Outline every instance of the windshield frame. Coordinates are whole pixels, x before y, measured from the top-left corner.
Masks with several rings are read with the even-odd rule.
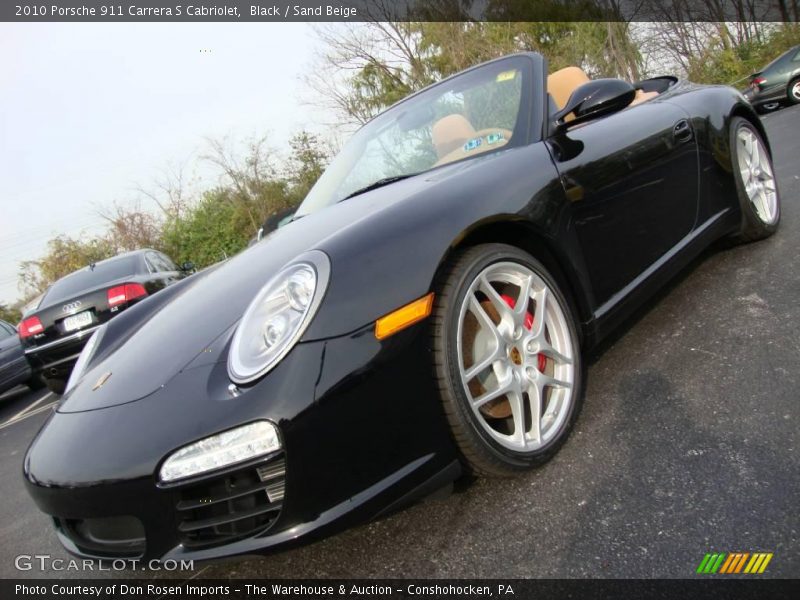
[[[396,112],[404,105],[426,95],[435,96],[453,85],[458,79],[474,77],[477,72],[491,70],[520,69],[523,80],[518,115],[511,141],[498,149],[439,165],[435,165],[410,176],[426,174],[457,164],[461,164],[507,150],[528,145],[542,140],[545,122],[544,111],[546,90],[543,86],[545,81],[544,58],[540,55],[531,51],[507,56],[485,62],[455,74],[406,97],[380,113],[357,130],[327,168],[327,172],[353,139],[367,127],[374,126],[375,122],[385,120],[387,114]],[[300,205],[295,214],[296,219],[332,206],[345,199],[331,200],[321,205],[308,206],[315,189],[325,177],[324,173]],[[537,93],[537,84],[540,88]]]

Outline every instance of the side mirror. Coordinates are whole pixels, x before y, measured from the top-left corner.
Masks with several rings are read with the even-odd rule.
[[[577,88],[570,97],[565,107],[554,116],[556,127],[561,129],[616,112],[630,105],[636,95],[635,88],[628,82],[618,79],[598,79],[586,83]],[[573,119],[566,121],[566,117],[571,114],[575,115]]]
[[[277,229],[289,223],[295,215],[297,209],[296,205],[291,207],[285,208],[269,216],[257,233],[257,239],[259,241],[268,234]]]
[[[181,270],[187,272],[191,272],[195,270],[195,266],[193,262],[189,261],[185,261],[181,266]]]

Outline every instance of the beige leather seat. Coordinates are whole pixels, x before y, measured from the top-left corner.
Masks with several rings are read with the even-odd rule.
[[[458,148],[462,147],[468,141],[476,137],[476,131],[471,123],[462,114],[451,114],[437,121],[433,126],[431,131],[433,144],[435,148],[437,155],[440,159],[446,156]]]
[[[559,70],[549,75],[547,79],[547,91],[552,96],[558,110],[563,109],[573,92],[582,85],[590,81],[590,79],[583,70],[575,66],[570,66]],[[629,106],[633,106],[651,99],[657,96],[659,92],[647,92],[637,89],[635,98]],[[571,120],[573,115],[568,115],[566,120]]]
[[[446,164],[471,156],[480,154],[503,147],[508,143],[513,134],[510,130],[499,127],[489,127],[477,131],[467,118],[460,114],[454,113],[438,120],[432,127],[431,132],[432,140],[438,159],[434,166]],[[474,143],[468,146],[469,141]]]
[[[554,72],[547,77],[547,91],[552,97],[558,109],[563,109],[573,92],[582,85],[590,81],[590,79],[583,70],[575,66],[569,66]]]

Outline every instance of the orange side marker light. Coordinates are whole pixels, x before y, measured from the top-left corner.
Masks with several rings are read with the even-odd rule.
[[[377,320],[375,324],[375,337],[380,340],[387,338],[412,325],[428,317],[432,311],[434,296],[434,292],[427,295],[401,307]]]

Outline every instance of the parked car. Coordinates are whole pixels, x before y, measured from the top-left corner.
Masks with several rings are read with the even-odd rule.
[[[744,93],[749,102],[760,111],[772,110],[783,104],[800,104],[800,46],[795,46],[784,53],[770,63],[760,71],[751,75],[749,86]]]
[[[90,335],[104,323],[134,304],[185,277],[186,272],[194,268],[190,262],[179,268],[163,253],[148,248],[118,255],[112,258],[95,263],[62,278],[52,284],[34,310],[25,314],[19,326],[19,335],[26,355],[51,391],[60,394],[64,392],[71,371]]]
[[[729,87],[694,85],[668,76],[633,84],[613,79],[591,81],[575,67],[550,74],[543,56],[527,52],[476,66],[408,97],[361,128],[343,148],[288,223],[227,262],[182,281],[96,330],[80,358],[66,396],[31,444],[23,464],[27,488],[40,509],[52,517],[58,537],[69,551],[80,556],[203,559],[273,550],[337,530],[390,511],[469,473],[507,477],[543,463],[564,443],[578,415],[586,383],[585,354],[710,244],[723,236],[746,242],[769,236],[779,226],[780,206],[766,135],[757,115],[739,92]]]
[[[0,394],[20,384],[25,384],[34,389],[39,389],[44,385],[42,380],[34,373],[25,356],[22,345],[17,333],[17,328],[5,321],[0,320]]]

